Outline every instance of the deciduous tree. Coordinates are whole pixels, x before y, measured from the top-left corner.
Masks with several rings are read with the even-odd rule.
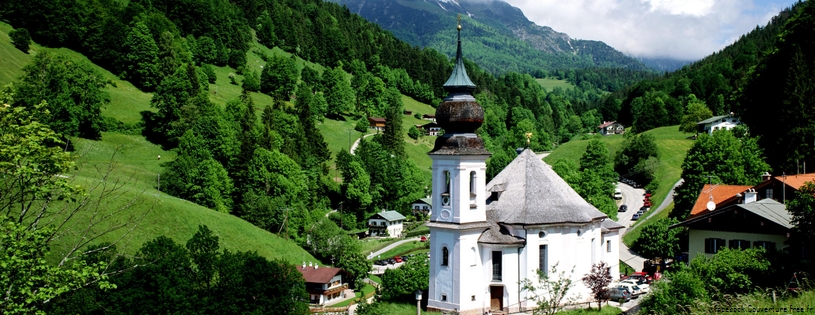
[[[597,264],[592,264],[592,268],[590,273],[585,275],[581,280],[592,292],[592,297],[598,304],[598,310],[600,310],[602,306],[602,302],[608,299],[608,294],[609,292],[608,287],[612,279],[609,266],[604,262]]]

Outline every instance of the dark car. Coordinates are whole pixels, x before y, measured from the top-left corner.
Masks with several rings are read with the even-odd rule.
[[[384,260],[376,260],[378,261],[374,262],[374,265],[382,266],[386,266],[387,264],[388,263]]]
[[[635,214],[631,217],[632,222],[633,221],[635,221],[639,219],[641,215],[639,213],[637,213]]]
[[[620,206],[618,211],[621,212],[626,212],[628,208],[627,205],[624,204]]]
[[[644,207],[641,207],[639,211],[646,212],[647,212],[650,208],[646,206],[642,206]]]
[[[390,264],[395,264],[396,262],[397,261],[393,258],[389,258],[388,260],[387,258],[387,263]]]
[[[608,300],[615,301],[621,301],[626,302],[631,300],[632,295],[626,288],[617,286],[612,287],[608,288]]]

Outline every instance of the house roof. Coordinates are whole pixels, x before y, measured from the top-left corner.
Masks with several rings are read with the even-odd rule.
[[[755,202],[744,204],[737,204],[724,208],[706,212],[674,225],[670,227],[684,226],[720,214],[736,209],[742,209],[752,213],[775,223],[787,229],[793,228],[791,222],[792,218],[791,214],[786,209],[785,205],[772,199],[766,198]]]
[[[378,218],[376,217],[389,221],[404,220],[406,217],[396,211],[391,210],[389,211],[383,211],[375,214],[370,217],[369,219]]]
[[[737,185],[715,185],[705,184],[702,189],[690,213],[691,217],[701,213],[707,211],[707,204],[712,196],[714,203],[718,205],[730,199],[735,197],[736,194],[742,193],[753,186]]]
[[[607,218],[607,215],[601,212],[587,202],[545,163],[534,154],[530,149],[526,149],[499,173],[486,187],[487,191],[501,191],[498,200],[488,198],[487,213],[494,212],[492,216],[498,222],[509,224],[542,224],[565,223],[586,223],[599,219]]]
[[[815,181],[815,173],[810,173],[806,174],[788,175],[786,177],[778,176],[773,177],[779,182],[783,182],[786,185],[798,190],[802,187],[805,182],[810,182]]]
[[[413,202],[414,204],[417,203],[422,203],[430,205],[432,205],[432,200],[429,196],[428,198],[422,198],[417,200]]]
[[[607,121],[597,127],[599,129],[605,128],[616,123],[616,121]]]
[[[343,270],[341,268],[309,266],[297,266],[297,270],[303,274],[306,283],[317,283],[322,284],[331,282],[329,281]]]
[[[435,118],[435,114],[423,114],[423,116],[421,117],[426,118]]]
[[[440,125],[434,122],[430,122],[432,123],[428,123],[424,125],[422,125],[422,128],[426,128],[424,129],[435,127],[440,127]]]
[[[733,117],[730,115],[722,115],[720,116],[715,116],[701,121],[697,123],[697,125],[701,124],[705,124],[712,123],[724,118]]]
[[[377,117],[368,117],[369,122],[373,122],[386,123],[386,119],[385,118]]]

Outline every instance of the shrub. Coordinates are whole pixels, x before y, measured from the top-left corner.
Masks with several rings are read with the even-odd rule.
[[[12,43],[15,47],[24,52],[28,54],[29,46],[31,39],[30,35],[27,29],[23,28],[19,28],[9,32],[9,36],[12,41]]]

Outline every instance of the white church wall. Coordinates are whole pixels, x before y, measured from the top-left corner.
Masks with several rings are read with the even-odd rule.
[[[432,176],[442,180],[434,180],[432,190],[432,206],[434,210],[431,216],[431,221],[462,223],[477,222],[482,222],[486,220],[486,191],[486,165],[482,156],[433,156]],[[449,202],[445,203],[445,199],[440,195],[447,190],[445,178],[445,171],[450,172],[450,191]],[[470,173],[475,171],[475,188],[470,186]],[[471,190],[475,191],[475,196],[471,196]]]

